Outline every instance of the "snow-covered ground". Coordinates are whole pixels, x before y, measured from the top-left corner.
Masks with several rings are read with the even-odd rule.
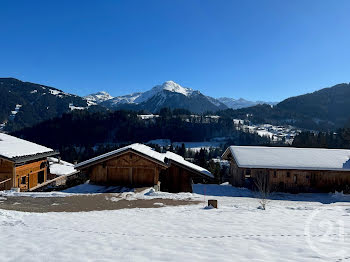
[[[235,125],[237,130],[241,130],[248,133],[255,133],[263,137],[268,137],[270,138],[272,142],[280,142],[284,140],[285,143],[290,144],[292,143],[296,135],[300,133],[302,130],[290,125],[282,126],[276,126],[269,124],[252,124],[249,120],[235,119],[233,121]]]
[[[2,122],[4,123],[0,123],[0,132],[2,132],[5,127],[7,123],[8,122]]]
[[[75,104],[71,103],[69,104],[69,108],[71,111],[76,110],[84,110],[87,108],[85,107],[78,107],[73,105]]]
[[[142,114],[144,115],[137,115],[139,119],[145,120],[157,118],[160,116],[158,115],[150,114],[146,115]]]
[[[200,204],[183,206],[171,206],[143,209],[124,209],[120,210],[67,213],[29,213],[0,210],[0,247],[1,261],[179,261],[345,261],[350,258],[350,197],[339,194],[303,194],[299,195],[283,194],[276,194],[268,204],[267,210],[258,209],[258,201],[249,190],[235,188],[228,185],[195,185],[194,189],[196,193],[171,194],[146,190],[140,193],[128,192],[126,199],[172,198],[204,201]],[[205,208],[205,202],[209,199],[218,199],[219,209]],[[6,196],[1,196],[0,201],[6,201]],[[110,200],[116,201],[117,197]]]
[[[15,118],[17,114],[20,110],[22,106],[21,104],[16,104],[15,109],[11,111],[9,116],[8,117],[9,120],[14,120],[14,118]],[[7,120],[2,123],[0,123],[0,131],[1,133],[4,129],[8,121]]]

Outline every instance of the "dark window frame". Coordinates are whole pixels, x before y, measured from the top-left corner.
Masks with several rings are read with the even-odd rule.
[[[38,171],[38,184],[44,183],[45,181],[45,172],[44,171],[40,171],[39,173]]]
[[[22,176],[20,181],[21,185],[26,185],[27,184],[26,179],[27,181],[26,176]]]

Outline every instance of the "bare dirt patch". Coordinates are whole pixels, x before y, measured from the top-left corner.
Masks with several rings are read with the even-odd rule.
[[[0,209],[21,211],[26,212],[44,213],[45,212],[83,212],[90,211],[115,210],[129,208],[160,208],[168,206],[191,205],[201,203],[197,201],[185,200],[162,199],[160,198],[146,200],[142,199],[132,200],[119,199],[117,194],[101,193],[103,194],[81,195],[62,197],[26,197],[22,196],[18,197],[14,196],[6,197],[6,200],[0,201]],[[112,199],[117,201],[110,200]]]

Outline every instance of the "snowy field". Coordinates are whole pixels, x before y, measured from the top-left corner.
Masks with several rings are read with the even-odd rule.
[[[0,210],[0,247],[1,261],[346,261],[350,260],[350,196],[339,194],[302,194],[298,195],[284,194],[276,194],[268,204],[267,210],[260,210],[258,200],[248,190],[234,188],[228,185],[195,185],[195,194],[186,193],[178,194],[155,192],[149,189],[139,193],[127,192],[129,201],[137,199],[168,198],[202,200],[203,204],[169,207],[124,209],[120,210],[65,213],[28,213],[13,211]],[[205,208],[204,200],[218,199],[219,209]],[[6,201],[7,196],[2,194],[0,201]]]

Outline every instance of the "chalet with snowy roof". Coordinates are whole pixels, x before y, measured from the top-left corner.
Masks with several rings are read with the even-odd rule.
[[[47,181],[47,157],[57,155],[58,153],[51,149],[22,139],[20,139],[0,132],[0,190],[8,190],[12,188],[20,188],[21,191],[27,191]]]
[[[213,180],[213,175],[207,170],[190,162],[186,161],[183,157],[172,152],[160,153],[145,145],[136,143],[96,157],[80,163],[75,166],[75,168],[88,175],[91,183],[96,183],[114,185],[121,185],[137,187],[153,186],[157,186],[163,191],[174,192],[192,192],[192,182],[205,182]]]
[[[275,191],[300,192],[330,192],[339,191],[350,192],[350,150],[338,149],[303,148],[281,147],[265,147],[243,146],[230,146],[224,153],[222,158],[230,161],[229,181],[232,185],[242,187],[254,187],[256,179],[263,177],[267,182],[271,190]]]

